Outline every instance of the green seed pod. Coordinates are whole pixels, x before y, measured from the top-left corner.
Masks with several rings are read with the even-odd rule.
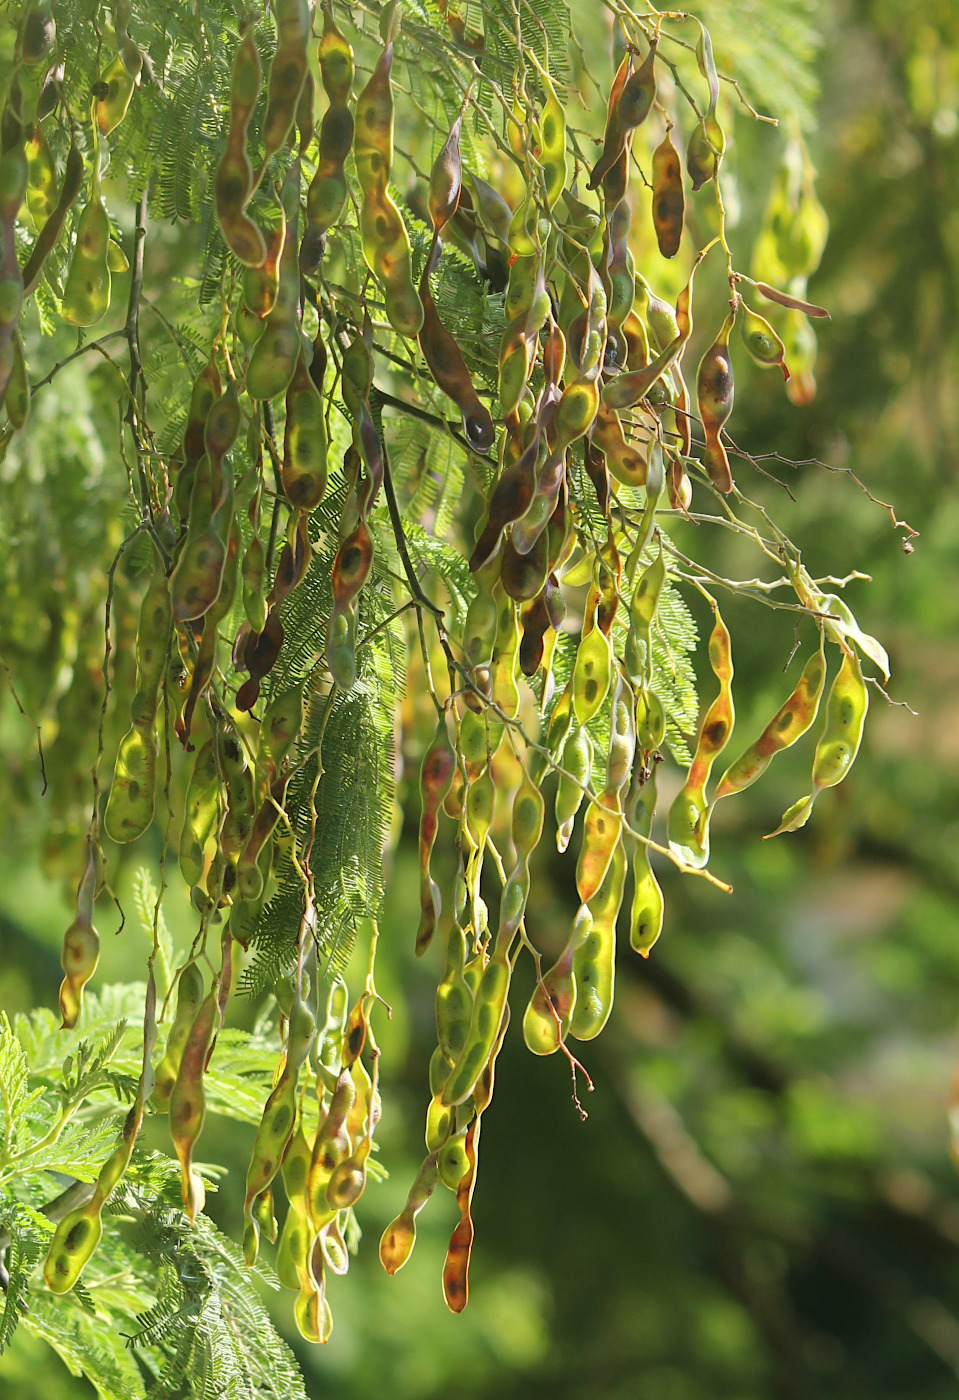
[[[430,944],[441,909],[440,889],[430,874],[430,861],[438,827],[439,811],[451,784],[456,761],[454,752],[450,743],[446,720],[444,715],[439,721],[433,741],[424,756],[420,772],[421,813],[419,835],[421,917],[415,940],[415,952],[420,956]]]
[[[31,392],[22,343],[18,332],[11,339],[12,363],[4,402],[11,425],[15,431],[20,432],[26,424],[31,400]]]
[[[576,655],[573,676],[573,704],[576,715],[581,724],[585,724],[597,714],[606,699],[612,679],[613,655],[610,639],[595,625],[582,636]]]
[[[327,447],[323,400],[311,377],[301,348],[287,393],[282,473],[283,488],[288,500],[297,509],[312,510],[321,500],[326,488],[327,476]]]
[[[39,232],[50,217],[57,204],[57,172],[52,152],[41,126],[37,123],[24,148],[28,170],[27,203],[32,218]]]
[[[293,125],[300,96],[308,70],[307,48],[311,31],[311,13],[306,0],[276,0],[274,8],[278,32],[278,42],[269,73],[267,108],[263,124],[264,165],[283,145]]]
[[[134,840],[145,832],[152,821],[155,801],[157,746],[155,727],[159,690],[166,668],[171,622],[170,595],[161,557],[154,548],[153,574],[142,603],[137,634],[137,688],[132,707],[133,724],[119,746],[112,785],[104,817],[104,826],[110,838],[122,844]]]
[[[772,835],[798,830],[807,822],[818,794],[823,788],[835,786],[846,776],[856,757],[861,741],[868,709],[868,691],[864,682],[858,657],[854,652],[844,652],[842,663],[834,679],[828,696],[825,723],[814,757],[812,774],[813,790],[811,794],[798,800],[784,815],[781,825]]]
[[[279,284],[275,303],[267,318],[264,331],[252,351],[246,374],[246,386],[251,398],[257,400],[270,399],[287,390],[294,375],[302,350],[300,334],[298,243],[300,165],[298,157],[290,165],[282,187],[281,200],[286,222],[286,237],[280,261]]]
[[[265,261],[267,250],[260,227],[243,211],[253,191],[253,173],[247,152],[248,127],[259,96],[262,74],[251,25],[243,33],[235,55],[231,92],[231,111],[227,145],[216,171],[214,182],[215,207],[218,223],[229,248],[245,266],[259,267]]]
[[[634,849],[632,867],[634,879],[634,892],[630,921],[630,944],[634,951],[646,958],[663,930],[664,902],[662,891],[650,865],[649,848],[645,842],[634,838]],[[656,769],[653,765],[644,784],[640,780],[642,774],[637,774],[627,805],[627,821],[630,827],[641,836],[649,837],[656,806]]]
[[[465,1101],[472,1092],[491,1056],[505,1015],[511,971],[510,959],[500,952],[496,952],[484,971],[475,995],[470,1028],[462,1053],[458,1058],[442,1090],[442,1102],[448,1106],[457,1105]]]
[[[88,848],[87,864],[78,891],[75,918],[64,935],[61,962],[65,974],[59,993],[61,1028],[74,1029],[78,1023],[82,1007],[83,988],[93,975],[98,964],[100,943],[93,921],[94,904],[96,889],[96,857],[92,842]]]
[[[66,282],[61,307],[64,319],[74,326],[85,327],[98,323],[109,308],[111,292],[111,275],[107,258],[110,233],[109,219],[99,195],[98,181],[95,177],[89,202],[81,212],[77,227],[77,241]]]
[[[455,1193],[470,1167],[465,1144],[468,1129],[464,1127],[447,1140],[437,1153],[437,1165],[440,1181]]]
[[[203,981],[201,972],[195,963],[189,963],[180,972],[177,984],[177,1001],[175,1015],[168,1034],[164,1056],[157,1070],[152,1102],[159,1112],[168,1107],[185,1045],[191,1028],[203,998]]]
[[[576,986],[575,1002],[569,1022],[570,1034],[582,1041],[594,1039],[603,1028],[612,1009],[614,991],[616,922],[623,900],[627,863],[623,844],[621,840],[616,846],[602,885],[590,901],[591,927],[575,948],[573,963],[573,975]]]
[[[787,382],[789,378],[789,371],[785,361],[785,346],[774,329],[764,318],[753,312],[742,302],[743,319],[740,324],[740,332],[743,343],[751,358],[762,367],[781,367]]]
[[[584,798],[583,788],[589,784],[592,772],[593,746],[590,736],[584,725],[579,725],[567,741],[562,755],[563,769],[559,776],[555,804],[557,828],[557,847],[561,854],[566,849],[571,837],[576,816]]]
[[[97,125],[101,135],[109,135],[123,120],[129,107],[135,85],[134,77],[129,73],[119,52],[113,59],[102,75],[100,83],[106,90],[103,96],[98,98],[96,112]]]
[[[759,778],[777,753],[791,746],[808,731],[816,717],[824,684],[826,669],[824,650],[824,636],[820,636],[820,649],[810,657],[793,692],[753,744],[728,768],[718,784],[713,800],[713,805],[723,797],[744,790]]]
[[[393,102],[391,80],[393,45],[389,41],[370,79],[357,101],[356,112],[355,160],[362,193],[360,228],[364,259],[383,287],[388,318],[397,334],[416,337],[423,325],[423,309],[412,280],[410,243],[402,217],[388,191],[393,155]]]
[[[191,887],[198,884],[202,877],[205,864],[204,849],[219,823],[221,812],[221,790],[220,767],[214,739],[211,738],[197,751],[187,791],[184,807],[184,821],[179,843],[179,867],[185,882]]]
[[[32,251],[23,268],[22,281],[24,296],[30,295],[39,281],[46,258],[58,240],[68,212],[78,197],[83,184],[83,158],[72,140],[65,164],[63,183],[56,206],[42,228]],[[0,261],[0,279],[6,275],[3,271],[4,264]],[[0,376],[0,396],[3,388]]]

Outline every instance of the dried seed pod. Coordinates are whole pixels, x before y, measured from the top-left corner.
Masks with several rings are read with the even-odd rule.
[[[730,312],[718,336],[702,357],[697,374],[697,400],[705,437],[704,466],[712,482],[726,495],[732,490],[733,483],[726,451],[721,439],[721,431],[732,411],[734,399],[734,380],[728,342],[735,319],[735,312]]]
[[[422,275],[419,290],[424,316],[423,325],[419,335],[419,344],[436,385],[455,402],[462,415],[464,434],[475,451],[485,453],[492,447],[495,435],[492,419],[487,408],[480,402],[458,344],[443,324],[435,307],[430,289],[429,276],[438,263],[442,244],[435,238]]]
[[[733,728],[735,714],[732,693],[733,666],[729,633],[713,601],[715,621],[709,644],[709,663],[720,684],[720,691],[703,717],[695,752],[683,787],[671,805],[667,820],[667,834],[670,847],[676,856],[686,864],[696,868],[706,866],[709,853],[709,807],[704,793],[714,761],[726,746]]]
[[[679,250],[684,225],[685,201],[681,161],[667,130],[666,136],[653,154],[652,163],[652,218],[660,251],[665,258],[673,258]]]
[[[197,1012],[186,1039],[169,1105],[170,1133],[181,1168],[181,1185],[184,1208],[192,1222],[203,1208],[205,1200],[205,1190],[201,1179],[192,1166],[193,1150],[202,1130],[205,1118],[206,1104],[203,1077],[219,1019],[218,987],[215,981]]]
[[[420,956],[429,945],[441,910],[441,899],[439,887],[430,872],[430,859],[437,832],[439,811],[450,787],[457,759],[449,740],[446,718],[441,716],[433,741],[424,756],[420,772],[421,815],[419,832],[421,917],[415,940],[415,952]]]

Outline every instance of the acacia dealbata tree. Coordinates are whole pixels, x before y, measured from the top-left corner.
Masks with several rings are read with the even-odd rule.
[[[20,1320],[108,1394],[302,1394],[301,1381],[251,1282],[251,1269],[290,1288],[301,1335],[323,1343],[332,1332],[331,1285],[357,1247],[365,1188],[388,1170],[375,1149],[380,1106],[375,948],[398,793],[419,805],[420,901],[405,922],[417,953],[436,960],[436,1047],[425,1086],[425,1158],[378,1249],[388,1274],[402,1269],[433,1191],[453,1191],[459,1213],[441,1279],[449,1308],[466,1306],[482,1118],[511,1014],[533,1055],[554,1055],[578,1095],[589,1082],[578,1048],[601,1033],[613,1005],[616,955],[649,957],[668,919],[656,865],[729,888],[709,867],[712,808],[753,784],[781,750],[805,739],[811,778],[772,836],[803,826],[819,793],[844,779],[859,749],[871,691],[889,680],[887,656],[842,600],[843,577],[816,578],[753,487],[784,464],[773,441],[758,455],[736,446],[736,362],[768,369],[797,406],[815,395],[816,331],[828,314],[806,298],[828,231],[798,119],[803,97],[786,49],[743,53],[743,74],[723,71],[700,18],[615,2],[581,48],[563,2],[226,5],[33,0],[3,18],[0,191],[0,454],[11,503],[41,464],[60,502],[53,532],[22,530],[4,580],[3,661],[25,736],[38,727],[33,801],[44,788],[47,873],[76,892],[76,918],[64,935],[60,999],[1,1029],[4,1346]],[[790,614],[800,659],[764,729],[734,734],[733,656],[721,601],[732,594]],[[197,1148],[208,1108],[255,1125],[241,1240],[230,1241],[208,1220]],[[752,248],[735,240],[735,131],[744,123],[772,123],[787,114],[761,231]],[[549,957],[528,938],[524,918],[544,830],[574,865],[579,912]],[[142,984],[98,987],[99,923],[147,931]],[[731,531],[755,577],[721,577],[695,558],[697,533]],[[92,466],[82,376],[93,363],[114,407]],[[191,941],[179,947],[168,933],[163,896],[179,882],[192,901]],[[231,1005],[246,996],[263,1008],[252,1032],[230,1028]],[[145,1120],[169,1120],[168,1151],[143,1146]],[[517,959],[535,972],[525,1006],[509,994]],[[116,892],[129,861],[138,864],[131,910]],[[710,632],[700,640],[689,603],[705,604]],[[657,818],[657,774],[677,769]]]

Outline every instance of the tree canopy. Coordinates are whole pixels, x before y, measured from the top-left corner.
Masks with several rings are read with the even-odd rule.
[[[705,1233],[718,1293],[684,1296],[685,1266],[667,1264],[680,1217],[653,1222],[664,1310],[686,1308],[731,1393],[763,1393],[763,1347],[773,1359],[769,1393],[855,1393],[843,1347],[804,1295],[822,1275],[898,1308],[922,1348],[956,1368],[936,1264],[912,1261],[955,1238],[946,1207],[880,1143],[876,1112],[829,1077],[856,1064],[821,978],[837,970],[813,937],[804,960],[787,925],[803,855],[841,845],[838,788],[858,755],[868,710],[899,735],[881,616],[905,589],[918,619],[942,557],[911,558],[936,490],[935,411],[913,426],[937,393],[956,261],[946,174],[956,35],[917,17],[895,36],[881,7],[828,22],[799,0],[732,16],[711,2],[689,16],[613,4],[604,18],[560,3],[223,6],[39,1],[4,12],[0,144],[0,355],[5,801],[46,881],[70,892],[58,1009],[49,961],[0,1025],[0,1200],[5,1292],[0,1349],[46,1343],[103,1395],[306,1394],[284,1334],[327,1342],[342,1298],[353,1334],[368,1326],[341,1275],[376,1258],[391,1276],[407,1265],[419,1229],[451,1312],[466,1307],[474,1232],[500,1242],[563,1151],[584,1154],[542,1219],[553,1269],[608,1257],[585,1229],[598,1193],[625,1194],[606,1153],[637,1129]],[[953,894],[954,861],[909,832],[909,805],[879,760],[863,848]],[[921,179],[917,145],[940,180],[941,255],[924,261],[926,226],[882,199],[881,180]],[[527,1297],[498,1329],[490,1294],[475,1325],[460,1319],[462,1355],[492,1334],[536,1356],[537,1306]],[[920,920],[915,951],[873,960],[876,986],[925,985],[934,961]],[[592,1076],[609,1091],[597,1161],[568,1135],[591,1107]],[[881,1216],[882,1268],[841,1211],[850,1192]],[[888,79],[852,119],[856,42]],[[615,1341],[603,1394],[636,1394],[633,1350]],[[648,1393],[700,1394],[674,1358]],[[914,467],[905,503],[886,440],[900,437]],[[818,131],[814,58],[825,39],[826,108]],[[482,1208],[480,1123],[496,1163]],[[878,603],[863,591],[867,550],[877,561]],[[543,1136],[528,1172],[514,1142]],[[455,1368],[437,1344],[435,1393]],[[754,936],[783,919],[779,952]],[[925,1242],[893,1246],[907,1219]],[[589,1383],[566,1356],[570,1395]],[[900,277],[910,249],[921,295]],[[636,1291],[618,1262],[624,1308]]]

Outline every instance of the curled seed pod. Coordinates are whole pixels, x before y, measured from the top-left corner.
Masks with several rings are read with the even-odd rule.
[[[673,258],[679,250],[684,225],[685,201],[681,161],[668,132],[652,156],[652,217],[660,252],[666,258]]]
[[[632,868],[634,880],[634,891],[630,920],[630,944],[635,951],[645,958],[661,934],[664,914],[663,894],[650,863],[648,844],[634,837]],[[628,825],[640,837],[649,837],[656,806],[656,769],[653,765],[646,780],[642,783],[643,769],[637,771],[627,805],[626,813]]]
[[[592,921],[589,930],[577,943],[574,954],[573,966],[576,994],[569,1025],[569,1033],[581,1042],[595,1038],[603,1028],[612,1009],[614,992],[616,923],[623,899],[627,864],[623,843],[621,839],[616,845],[603,882],[589,904]]]
[[[142,603],[137,634],[137,688],[131,708],[132,725],[119,746],[110,793],[104,817],[104,825],[108,835],[120,844],[135,840],[147,830],[153,818],[156,782],[157,739],[155,730],[159,689],[165,672],[172,618],[169,591],[161,557],[153,547],[153,574]]]
[[[864,682],[858,657],[853,651],[844,652],[842,663],[830,688],[827,704],[825,724],[815,752],[812,771],[813,787],[811,794],[801,798],[787,810],[779,827],[772,835],[798,830],[807,822],[818,794],[823,788],[835,786],[843,780],[854,762],[861,742],[868,706],[868,692]]]
[[[38,231],[43,227],[55,209],[57,202],[57,177],[56,166],[51,149],[42,128],[38,122],[24,146],[28,176],[26,195],[28,208]]]
[[[215,207],[218,223],[229,248],[245,266],[261,266],[266,257],[266,245],[259,227],[244,210],[253,190],[253,173],[247,150],[247,135],[250,121],[259,96],[262,76],[259,57],[251,25],[243,33],[235,55],[232,79],[230,121],[227,145],[216,171],[214,182]]]
[[[162,1111],[168,1107],[186,1042],[203,998],[203,981],[201,972],[195,963],[189,963],[180,972],[177,984],[177,999],[176,1010],[167,1039],[164,1056],[157,1070],[153,1096],[154,1107]]]
[[[24,296],[30,295],[39,281],[46,258],[58,240],[69,210],[78,197],[83,185],[83,158],[72,139],[65,164],[63,181],[56,206],[44,224],[28,259],[23,268],[22,281]],[[7,275],[3,270],[5,263],[0,263],[0,284]],[[0,378],[0,394],[2,394],[2,378]],[[0,220],[5,217],[0,211]]]
[[[202,1181],[192,1166],[193,1150],[202,1130],[205,1118],[206,1104],[203,1077],[217,1026],[219,1013],[218,988],[215,982],[199,1007],[186,1039],[169,1104],[170,1133],[181,1168],[181,1187],[184,1207],[192,1223],[203,1208],[206,1196]]]
[[[467,1165],[457,1185],[457,1203],[461,1216],[452,1234],[443,1270],[443,1287],[445,1300],[451,1311],[458,1314],[464,1309],[468,1300],[468,1270],[474,1230],[471,1214],[472,1195],[475,1187],[480,1126],[480,1118],[478,1113],[466,1131],[462,1146]]]
[[[364,259],[383,287],[388,318],[397,334],[407,336],[417,336],[423,324],[423,309],[412,279],[410,243],[403,219],[388,190],[393,158],[393,101],[391,81],[393,46],[389,41],[369,81],[357,100],[356,117],[355,161],[362,193],[360,229]]]
[[[576,1001],[576,983],[573,976],[573,966],[576,949],[586,936],[593,919],[588,906],[581,906],[576,917],[570,939],[554,965],[537,984],[524,1015],[523,1030],[525,1043],[533,1054],[548,1055],[556,1051],[567,1034]]]
[[[110,238],[109,219],[99,195],[99,179],[95,170],[89,201],[80,214],[77,226],[77,239],[64,290],[61,307],[64,319],[74,326],[87,327],[98,322],[109,308],[111,292],[111,275],[107,257]]]
[[[702,357],[697,374],[697,400],[705,437],[704,466],[712,482],[726,495],[731,491],[733,484],[727,454],[721,439],[721,430],[732,411],[734,399],[734,380],[728,345],[729,335],[735,320],[735,312],[731,312],[716,339]]]
[[[437,832],[439,811],[451,784],[457,758],[450,743],[445,715],[439,720],[435,736],[424,756],[420,772],[421,815],[419,832],[421,916],[415,942],[416,954],[421,955],[430,944],[441,909],[440,889],[430,872],[430,859]]]
[[[293,378],[301,355],[298,250],[300,164],[298,156],[291,164],[284,180],[281,197],[286,226],[286,238],[280,260],[279,281],[275,303],[267,318],[263,333],[254,346],[246,372],[246,386],[251,398],[257,400],[270,399],[287,390]]]
[[[386,1228],[380,1240],[379,1251],[380,1260],[387,1274],[392,1276],[402,1268],[408,1260],[415,1242],[416,1218],[431,1196],[438,1182],[438,1172],[436,1154],[432,1153],[422,1163],[410,1191],[403,1211]]]
[[[785,379],[789,381],[790,373],[785,361],[785,346],[773,327],[762,317],[755,313],[743,302],[742,306],[743,318],[740,324],[740,332],[743,343],[751,358],[763,368],[778,367],[782,369]]]
[[[705,790],[714,761],[727,745],[734,724],[735,714],[732,694],[733,666],[729,633],[714,602],[715,623],[709,642],[709,663],[720,684],[720,691],[703,718],[694,755],[683,787],[672,803],[667,817],[667,833],[670,849],[686,864],[699,869],[707,864],[709,851],[709,808],[706,801]]]
[[[274,8],[278,32],[278,42],[269,73],[267,107],[263,124],[264,165],[283,145],[292,128],[300,96],[308,70],[307,48],[311,31],[310,9],[305,0],[276,0]]]
[[[808,660],[793,692],[756,740],[726,771],[720,780],[713,798],[713,806],[721,798],[744,790],[759,778],[777,753],[791,746],[808,731],[815,719],[823,690],[826,670],[824,650],[824,636],[820,636],[820,648]]]
[[[419,344],[436,385],[455,402],[462,415],[464,433],[473,450],[482,453],[488,452],[494,442],[495,434],[492,419],[487,408],[479,399],[459,347],[440,319],[431,295],[429,278],[439,259],[442,245],[435,239],[421,278],[419,293],[423,309],[423,325],[419,335]]]
[[[100,941],[93,923],[94,904],[96,889],[96,854],[90,841],[86,867],[78,889],[75,919],[64,934],[61,962],[65,974],[59,993],[61,1028],[73,1029],[77,1025],[82,1007],[83,989],[95,972],[99,958]]]
[[[105,70],[100,80],[101,88],[105,90],[97,102],[96,113],[97,125],[101,135],[109,135],[123,120],[127,112],[135,86],[135,79],[128,71],[119,52]]]

